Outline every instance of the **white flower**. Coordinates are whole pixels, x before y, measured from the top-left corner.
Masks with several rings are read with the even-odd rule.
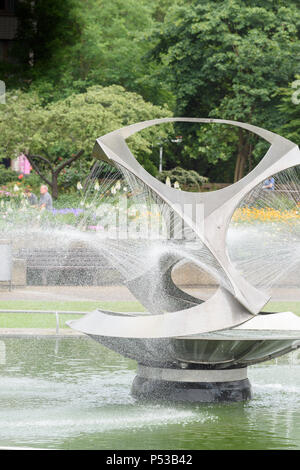
[[[120,180],[118,180],[115,185],[116,190],[119,190],[121,188],[121,184]]]
[[[82,182],[78,182],[77,184],[77,188],[78,190],[82,190],[83,188],[82,184],[80,183]]]
[[[15,184],[13,189],[14,189],[15,192],[19,191],[19,187]]]
[[[123,191],[126,192],[127,192],[127,187],[123,187]]]
[[[167,186],[171,187],[171,182],[169,177],[167,176],[165,183]]]
[[[80,201],[80,206],[84,206],[85,202],[84,204],[84,201]]]
[[[175,189],[180,189],[180,185],[179,185],[178,181],[175,181],[174,186]]]
[[[100,187],[99,183],[97,180],[94,186],[94,189],[97,191],[99,191]]]
[[[112,195],[116,194],[117,191],[114,185],[111,189],[111,194],[114,194]]]

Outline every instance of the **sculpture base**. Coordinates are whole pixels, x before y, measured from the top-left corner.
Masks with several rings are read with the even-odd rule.
[[[196,403],[235,402],[248,400],[252,398],[251,385],[247,377],[247,369],[228,369],[224,370],[206,369],[168,369],[147,367],[139,365],[138,370],[138,374],[133,381],[131,393],[136,399],[151,400],[160,400],[177,402]]]

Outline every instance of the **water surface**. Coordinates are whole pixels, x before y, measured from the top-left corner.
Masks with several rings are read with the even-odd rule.
[[[185,405],[138,403],[130,395],[130,387],[135,374],[135,363],[116,354],[89,339],[82,338],[40,339],[26,339],[6,338],[0,340],[0,366],[1,376],[0,399],[0,446],[25,446],[62,449],[282,449],[300,449],[300,351],[295,352],[278,360],[249,368],[249,377],[253,385],[254,400],[244,403],[189,406]]]

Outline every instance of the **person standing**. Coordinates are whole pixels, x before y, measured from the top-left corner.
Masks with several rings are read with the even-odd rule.
[[[52,198],[48,191],[48,187],[45,185],[41,185],[40,189],[40,193],[41,195],[39,201],[39,205],[40,209],[42,209],[51,210],[53,206],[52,199]]]
[[[274,177],[271,176],[271,177],[267,179],[264,181],[262,189],[267,190],[274,191],[275,189],[275,182]]]

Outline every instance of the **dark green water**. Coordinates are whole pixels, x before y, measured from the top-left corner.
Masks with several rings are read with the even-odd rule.
[[[0,446],[24,446],[63,449],[268,449],[300,449],[300,352],[295,353],[279,360],[249,368],[249,375],[254,391],[254,400],[246,403],[191,406],[164,404],[143,404],[135,402],[130,395],[130,386],[135,374],[135,363],[125,359],[88,339],[10,339],[0,340],[0,367],[1,375],[0,398]]]

